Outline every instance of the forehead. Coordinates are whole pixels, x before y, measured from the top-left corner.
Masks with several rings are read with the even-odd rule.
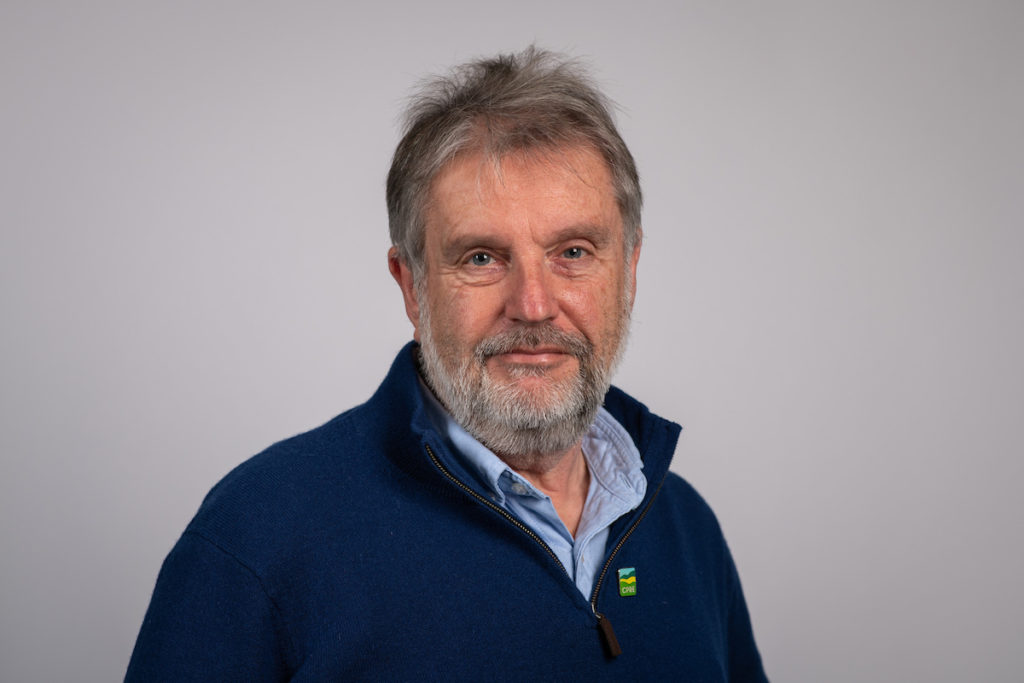
[[[497,228],[507,222],[526,224],[573,222],[604,225],[610,229],[621,228],[621,217],[607,164],[599,154],[586,147],[569,147],[516,151],[497,158],[478,151],[459,156],[442,169],[432,183],[426,215],[428,232],[436,238],[442,233],[459,232],[463,229]]]

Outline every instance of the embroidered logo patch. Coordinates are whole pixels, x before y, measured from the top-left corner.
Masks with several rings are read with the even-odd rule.
[[[637,591],[636,582],[636,572],[634,567],[622,568],[618,569],[618,578],[619,592],[620,596],[635,596]]]

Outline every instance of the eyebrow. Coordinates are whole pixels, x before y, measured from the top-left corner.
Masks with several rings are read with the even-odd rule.
[[[555,232],[553,241],[554,243],[566,241],[574,239],[584,239],[590,242],[596,247],[601,248],[606,246],[613,241],[612,232],[610,226],[599,224],[586,223],[582,224],[572,225]]]

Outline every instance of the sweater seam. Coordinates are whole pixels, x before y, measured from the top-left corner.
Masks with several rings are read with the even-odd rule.
[[[297,652],[292,636],[287,627],[287,621],[282,610],[267,588],[261,575],[234,553],[199,530],[187,528],[183,535],[192,535],[204,541],[231,559],[255,579],[263,595],[269,603],[281,626],[281,630],[286,640],[286,645],[289,651],[286,655],[286,663],[291,660],[290,664],[294,664]],[[294,665],[288,668],[294,669]]]

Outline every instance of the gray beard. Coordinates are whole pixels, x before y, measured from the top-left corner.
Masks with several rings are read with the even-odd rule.
[[[435,342],[425,295],[420,297],[420,369],[426,383],[459,424],[471,435],[517,470],[545,470],[556,464],[565,452],[579,443],[592,424],[609,387],[612,373],[622,355],[628,324],[628,306],[624,306],[618,332],[617,349],[609,363],[595,357],[593,344],[586,338],[564,332],[550,325],[521,325],[482,340],[468,359],[460,359],[445,341]],[[530,391],[517,386],[496,381],[489,373],[486,362],[490,357],[519,348],[543,346],[557,346],[577,359],[579,369],[576,375],[543,391]],[[544,375],[546,369],[523,365],[511,367],[512,378]]]

